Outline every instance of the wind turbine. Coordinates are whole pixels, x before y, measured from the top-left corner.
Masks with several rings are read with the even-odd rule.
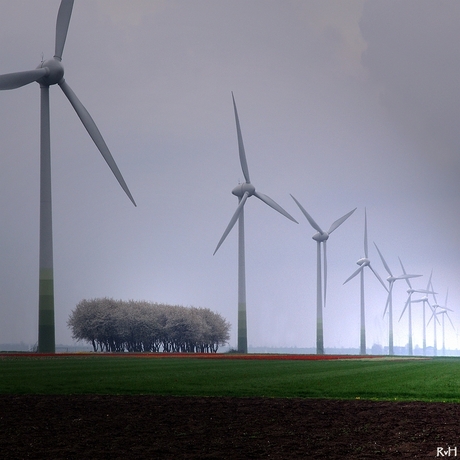
[[[241,166],[245,180],[244,184],[239,184],[232,190],[232,194],[238,197],[239,203],[235,212],[221,238],[213,254],[215,254],[234,226],[237,220],[239,224],[238,243],[238,351],[242,353],[247,353],[247,329],[246,306],[245,254],[244,235],[244,205],[249,197],[255,196],[268,205],[295,223],[299,223],[280,206],[269,197],[257,191],[250,181],[249,173],[243,141],[240,126],[237,110],[234,97],[232,92],[232,97],[235,117],[240,161]]]
[[[373,268],[370,263],[368,251],[367,219],[367,214],[365,208],[364,236],[364,253],[365,257],[360,259],[356,262],[360,267],[342,284],[345,284],[357,275],[360,274],[360,291],[361,295],[360,302],[360,355],[366,355],[366,344],[365,321],[365,308],[364,285],[364,268],[367,267],[371,270],[387,292],[388,290],[380,276]]]
[[[323,329],[322,313],[323,303],[322,271],[321,266],[321,242],[323,245],[324,269],[324,307],[326,303],[327,279],[327,269],[326,242],[328,239],[330,234],[342,224],[356,209],[356,208],[346,214],[334,222],[330,227],[328,232],[323,231],[319,226],[292,194],[291,196],[307,219],[312,227],[318,232],[312,237],[317,243],[317,354],[324,354]]]
[[[374,241],[374,244],[379,254],[383,264],[385,268],[389,275],[387,279],[388,283],[389,283],[388,296],[383,316],[385,316],[387,309],[389,313],[389,354],[392,355],[394,354],[393,339],[393,332],[392,299],[392,292],[394,283],[398,280],[412,278],[422,276],[422,275],[403,274],[396,277],[392,274],[390,269],[379,249]]]
[[[430,289],[432,275],[432,271],[427,285],[427,289],[425,290],[426,294],[425,296],[419,299],[412,300],[410,297],[410,303],[420,303],[421,301],[423,308],[423,355],[426,355],[426,312],[425,305],[427,302],[431,309],[431,305],[427,294],[431,293],[432,294],[437,294],[431,290]],[[409,296],[411,296],[411,290],[412,289],[408,290]],[[406,304],[407,306],[407,301]]]
[[[412,294],[415,293],[433,294],[432,291],[420,289],[420,290],[413,289],[411,284],[409,278],[405,278],[409,288],[407,291],[408,297],[403,310],[400,316],[399,321],[401,320],[407,308],[408,311],[409,333],[409,355],[413,355],[413,350],[412,329],[412,312],[411,308],[412,300]],[[404,275],[407,275],[403,263],[399,257],[400,264]],[[425,321],[425,318],[422,320]]]
[[[454,330],[456,330],[447,312],[450,311],[454,311],[447,307],[448,289],[446,293],[445,305],[443,306],[439,305],[436,300],[435,293],[433,296],[435,300],[435,304],[431,306],[432,308],[432,315],[428,323],[434,318],[437,319],[434,322],[434,355],[437,356],[437,350],[436,329],[436,321],[437,321],[441,324],[438,319],[438,315],[442,315],[442,320],[443,346],[442,344],[443,351],[443,355],[445,355],[445,334],[444,321],[444,317],[446,314]]]
[[[42,62],[36,69],[0,75],[0,90],[6,90],[15,89],[33,82],[39,83],[41,99],[40,126],[40,236],[39,267],[39,312],[38,351],[55,353],[54,292],[52,230],[51,186],[50,153],[50,128],[49,87],[58,84],[68,99],[121,186],[135,206],[136,204],[116,164],[94,121],[64,79],[64,70],[61,61],[74,1],[70,0],[62,0],[57,16],[55,44],[55,54],[53,58]]]

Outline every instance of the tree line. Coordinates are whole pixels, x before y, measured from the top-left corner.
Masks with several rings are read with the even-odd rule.
[[[175,305],[170,305],[141,301],[126,301],[107,298],[97,298],[80,301],[70,315],[67,323],[72,332],[72,337],[78,341],[85,341],[91,343],[94,351],[111,352],[189,352],[214,353],[229,340],[230,325],[220,314],[213,312],[208,308],[186,307]]]

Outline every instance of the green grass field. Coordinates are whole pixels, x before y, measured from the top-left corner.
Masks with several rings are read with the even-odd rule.
[[[319,361],[202,359],[194,358],[153,358],[90,356],[77,356],[44,358],[26,357],[0,357],[0,394],[142,394],[208,396],[334,398],[349,399],[444,401],[460,402],[460,358],[410,359],[373,359]]]

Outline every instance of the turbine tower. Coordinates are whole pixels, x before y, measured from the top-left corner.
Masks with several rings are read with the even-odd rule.
[[[295,223],[299,223],[280,206],[269,197],[257,191],[250,181],[249,173],[236,105],[234,97],[232,92],[232,96],[236,125],[240,162],[243,173],[245,179],[244,183],[237,186],[232,190],[232,194],[238,197],[239,203],[237,208],[227,227],[218,243],[213,255],[215,254],[232,229],[238,219],[239,226],[238,239],[238,351],[241,353],[247,353],[247,328],[246,303],[245,253],[244,236],[244,206],[248,197],[255,196],[268,205]]]
[[[409,278],[405,278],[409,288],[407,291],[408,297],[402,312],[400,316],[399,321],[401,320],[407,308],[408,313],[409,331],[409,343],[408,341],[409,347],[409,355],[413,355],[413,351],[412,328],[412,314],[411,305],[414,301],[412,299],[412,294],[415,293],[433,294],[432,291],[420,289],[420,290],[413,289],[411,284]],[[399,257],[400,264],[404,275],[407,274],[405,270],[404,265]],[[425,311],[423,321],[425,322]]]
[[[55,353],[54,293],[52,226],[51,185],[50,150],[50,126],[49,87],[58,84],[71,104],[121,186],[135,206],[136,204],[116,164],[94,121],[64,79],[64,70],[61,61],[74,2],[73,0],[62,0],[57,16],[55,44],[55,54],[53,58],[42,62],[36,69],[32,70],[0,75],[0,90],[6,90],[15,89],[33,82],[39,83],[41,99],[40,124],[40,236],[39,267],[39,303],[38,352]]]
[[[392,275],[391,271],[382,254],[377,246],[374,241],[374,244],[379,254],[383,264],[385,268],[389,275],[387,279],[389,284],[388,295],[386,304],[383,316],[385,316],[387,309],[389,313],[389,355],[394,355],[393,336],[393,328],[392,295],[392,291],[394,283],[398,280],[412,278],[421,276],[422,275],[403,274],[396,277]]]
[[[323,325],[322,315],[323,301],[323,290],[324,292],[324,307],[326,304],[327,280],[327,267],[326,244],[330,234],[344,222],[356,209],[356,208],[346,214],[332,224],[328,232],[323,231],[319,226],[292,194],[291,196],[307,219],[312,227],[318,232],[312,237],[317,243],[317,354],[321,355],[324,354]],[[321,251],[321,244],[323,244],[324,270],[324,291],[322,284]]]
[[[367,267],[371,270],[387,292],[388,290],[380,276],[373,268],[371,265],[368,252],[367,218],[366,208],[365,211],[364,234],[364,258],[359,259],[356,263],[360,266],[343,284],[345,284],[357,275],[360,274],[360,345],[360,355],[366,355],[366,343],[365,320],[365,305],[364,282],[364,268]]]

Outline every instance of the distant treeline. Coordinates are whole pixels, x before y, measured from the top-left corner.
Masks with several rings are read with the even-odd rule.
[[[119,352],[191,352],[214,353],[229,340],[229,334],[230,324],[220,315],[206,308],[176,306],[140,301],[125,301],[106,298],[99,298],[88,300],[82,300],[71,313],[67,324],[72,331],[73,338],[79,341],[86,341],[92,344],[94,351]]]

